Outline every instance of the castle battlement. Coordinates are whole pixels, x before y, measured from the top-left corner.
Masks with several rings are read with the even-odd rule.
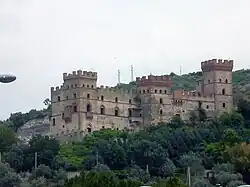
[[[58,92],[62,91],[64,89],[62,84],[61,86],[51,87],[51,93]]]
[[[147,76],[143,76],[140,78],[141,77],[136,77],[136,84],[139,86],[155,86],[166,87],[170,87],[172,83],[171,78],[169,75],[163,75],[159,76],[149,75],[149,76],[145,77]]]
[[[201,62],[201,68],[203,72],[207,72],[216,70],[225,71],[232,71],[233,67],[233,60],[227,60],[217,59],[214,59],[210,60]]]
[[[97,91],[100,92],[107,92],[105,93],[109,92],[121,94],[130,94],[132,93],[132,89],[125,89],[116,87],[112,87],[106,86],[101,85],[101,86],[97,88]]]
[[[74,71],[71,73],[63,73],[63,78],[64,82],[66,80],[79,78],[83,78],[88,79],[97,80],[97,72],[88,71],[76,70],[78,71]]]
[[[174,99],[187,100],[192,100],[207,101],[212,101],[214,100],[214,96],[212,95],[207,95],[209,96],[202,95],[198,92],[194,91],[188,91],[180,90],[177,90],[173,91],[173,97]]]

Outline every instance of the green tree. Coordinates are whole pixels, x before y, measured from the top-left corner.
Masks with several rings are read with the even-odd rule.
[[[3,124],[0,124],[0,152],[4,152],[8,150],[11,146],[13,144],[17,142],[17,138],[14,132],[9,128]]]

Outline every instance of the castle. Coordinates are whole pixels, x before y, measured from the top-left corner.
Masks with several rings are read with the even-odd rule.
[[[50,133],[55,136],[73,136],[77,134],[83,135],[97,130],[109,128],[118,130],[123,129],[131,130],[142,129],[146,126],[168,121],[176,114],[185,120],[189,119],[190,112],[198,108],[203,108],[209,114],[218,115],[222,112],[231,110],[233,106],[232,85],[232,78],[233,60],[212,59],[207,61],[201,62],[202,78],[198,83],[195,91],[188,91],[178,90],[170,91],[171,83],[171,77],[167,75],[161,76],[150,75],[136,78],[136,86],[128,90],[118,89],[101,86],[97,88],[97,81],[98,77],[96,72],[88,72],[79,70],[75,71],[71,74],[63,73],[63,84],[61,87],[51,88],[52,116]]]

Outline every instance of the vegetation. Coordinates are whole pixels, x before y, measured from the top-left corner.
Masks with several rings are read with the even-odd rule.
[[[180,187],[185,187],[187,180],[186,173],[189,166],[190,170],[192,186],[214,186],[218,183],[226,187],[233,187],[241,184],[250,183],[250,146],[249,142],[250,134],[248,114],[250,110],[250,103],[241,99],[238,106],[238,110],[230,113],[225,113],[218,118],[210,121],[204,120],[206,116],[203,111],[196,117],[191,116],[190,122],[183,122],[180,118],[176,117],[169,123],[163,124],[135,133],[130,133],[121,131],[104,129],[88,135],[81,141],[61,144],[53,138],[37,136],[32,138],[27,145],[17,140],[15,133],[15,128],[12,128],[10,120],[4,122],[0,127],[1,137],[0,141],[2,156],[2,161],[0,164],[0,186],[57,186],[76,187],[81,186],[86,187],[91,186],[125,186],[134,187],[145,184],[157,187],[173,186]],[[81,174],[71,179],[67,179],[67,172],[71,171],[81,172]],[[211,176],[204,178],[206,171],[212,172]],[[35,170],[35,160],[37,160],[37,167]]]
[[[27,113],[19,113],[11,114],[9,119],[0,123],[0,149],[1,154],[0,171],[0,187],[10,187],[14,186],[27,187],[61,186],[70,187],[93,187],[97,186],[112,187],[138,187],[142,185],[150,185],[154,187],[186,187],[187,181],[187,168],[190,168],[192,187],[211,187],[220,184],[225,187],[236,187],[242,184],[250,184],[250,116],[250,102],[248,102],[248,93],[247,84],[249,70],[240,70],[233,73],[234,86],[244,93],[244,100],[239,98],[237,110],[230,113],[225,113],[218,118],[208,121],[205,112],[201,110],[198,114],[194,113],[190,115],[190,121],[185,122],[176,116],[170,123],[164,123],[136,133],[130,133],[121,131],[104,129],[86,136],[82,141],[59,144],[56,139],[40,136],[34,137],[26,144],[18,140],[16,132],[23,124],[30,120],[43,118],[51,115],[51,104],[48,99],[43,102],[48,106],[42,110],[32,110]],[[171,73],[174,84],[173,88],[183,87],[187,89],[192,89],[196,86],[194,81],[200,78],[201,72],[180,76]],[[80,174],[68,180],[67,172],[80,172]],[[121,87],[128,86],[133,86],[132,82],[130,85],[120,85]],[[211,175],[204,176],[209,171]],[[37,167],[34,166],[37,160]]]

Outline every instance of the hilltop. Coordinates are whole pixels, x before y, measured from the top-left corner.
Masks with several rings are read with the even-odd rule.
[[[248,69],[242,69],[233,72],[233,82],[234,96],[238,98],[243,96],[245,100],[246,99],[250,99],[250,70]],[[197,81],[201,79],[202,77],[202,73],[203,72],[199,71],[198,72],[194,72],[186,74],[181,75],[181,76],[174,73],[171,73],[170,75],[172,79],[173,84],[172,86],[172,90],[179,89],[189,90],[193,90],[195,89],[197,85]],[[128,84],[123,83],[118,86],[125,89],[128,89],[134,86],[135,84],[136,83],[132,82]]]

